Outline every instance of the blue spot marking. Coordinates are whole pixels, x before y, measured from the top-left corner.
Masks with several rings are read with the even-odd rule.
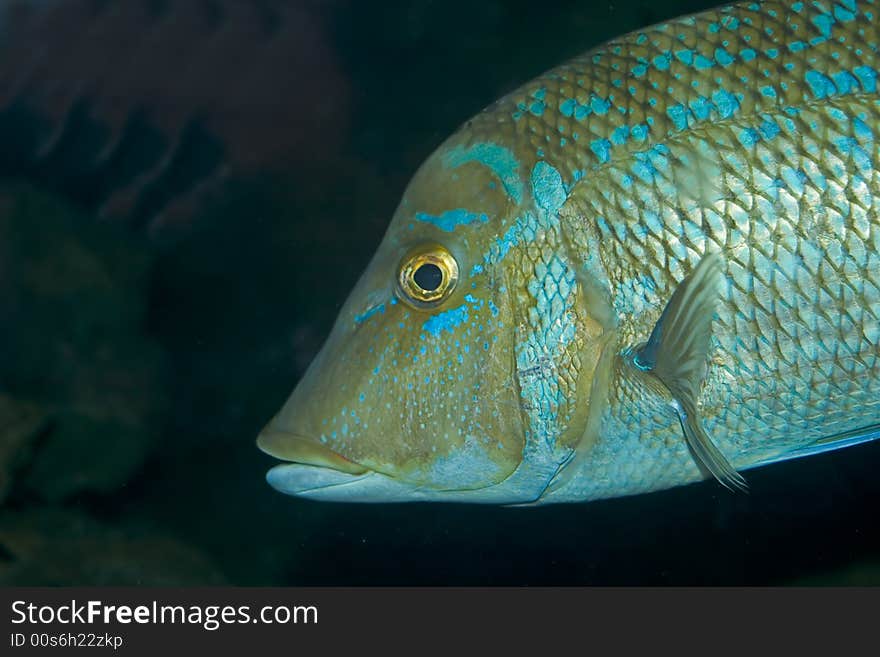
[[[561,175],[557,169],[540,160],[534,167],[531,178],[534,197],[537,205],[549,213],[555,213],[561,208],[565,201],[567,196]]]
[[[607,162],[610,158],[610,151],[611,145],[608,139],[599,139],[592,142],[590,145],[591,150],[595,153],[601,163]]]
[[[456,308],[445,311],[431,317],[422,325],[425,332],[434,336],[439,336],[445,330],[454,333],[455,328],[463,323],[468,321],[468,304],[463,304]]]
[[[644,76],[647,72],[647,66],[643,64],[640,64],[632,68],[632,74],[636,77],[640,77]]]
[[[795,53],[802,51],[806,48],[806,44],[801,41],[796,41],[789,44],[788,48],[790,52]]]
[[[764,138],[770,140],[776,137],[781,132],[781,128],[776,123],[766,118],[758,128]]]
[[[823,74],[812,69],[805,74],[805,79],[809,85],[814,96],[819,99],[834,95],[836,88],[832,80]]]
[[[753,146],[760,141],[760,135],[754,128],[746,128],[741,130],[738,136],[739,140],[745,147],[749,147]]]
[[[708,69],[714,67],[715,63],[711,60],[707,58],[702,55],[697,55],[694,60],[694,67],[699,70],[703,70]]]
[[[611,142],[615,145],[621,145],[625,143],[628,139],[630,134],[630,130],[629,126],[623,125],[614,130],[611,137]]]
[[[715,52],[715,58],[718,63],[722,66],[728,66],[734,62],[734,58],[725,50],[721,48],[717,48]]]
[[[680,131],[687,129],[687,110],[683,105],[679,104],[667,108],[667,114],[672,121],[675,128]]]
[[[566,117],[571,117],[573,114],[578,103],[573,99],[567,99],[560,103],[559,109],[561,114]]]
[[[861,119],[857,117],[853,121],[853,129],[856,136],[864,141],[873,141],[873,132],[869,126]]]
[[[709,99],[703,96],[702,95],[690,102],[690,109],[698,120],[707,120],[713,107],[713,106]]]
[[[755,50],[747,48],[740,51],[740,57],[744,62],[748,62],[753,60],[757,57]]]
[[[829,14],[820,14],[812,18],[812,22],[819,30],[823,37],[830,38],[831,34],[831,27],[835,21]]]
[[[653,180],[654,174],[656,171],[650,163],[645,161],[635,161],[632,167],[633,173],[641,179],[644,183],[649,183]]]
[[[529,111],[534,115],[539,117],[542,116],[546,106],[543,100],[536,100],[529,106]]]
[[[834,15],[835,19],[841,22],[849,22],[855,19],[856,16],[854,12],[855,10],[853,2],[853,10],[848,9],[840,6],[834,6]]]
[[[692,51],[688,49],[676,51],[675,55],[678,60],[683,63],[689,66],[693,64],[694,55]]]
[[[611,103],[607,99],[603,99],[595,95],[591,100],[590,106],[593,112],[597,114],[603,114],[607,113],[611,106]]]
[[[489,168],[500,180],[506,192],[515,203],[520,203],[522,199],[522,182],[518,174],[519,162],[509,149],[491,142],[486,142],[473,145],[467,148],[459,146],[451,150],[443,156],[445,165],[456,168],[470,162],[475,161]]]
[[[834,83],[839,94],[845,94],[856,90],[858,86],[858,80],[848,71],[842,71],[832,75]]]
[[[385,313],[385,304],[383,303],[372,307],[360,315],[356,315],[354,319],[356,323],[362,323],[374,315],[378,313]]]
[[[665,145],[659,144],[644,152],[634,154],[635,161],[632,166],[632,172],[644,182],[650,183],[658,172],[658,168],[665,168],[669,165],[665,155],[670,151]]]
[[[499,262],[505,258],[510,249],[522,243],[534,240],[540,228],[555,225],[558,221],[558,212],[566,200],[568,191],[561,175],[554,167],[542,161],[537,163],[532,171],[531,180],[533,195],[537,212],[527,211],[514,222],[501,237],[495,239],[489,249],[483,256],[484,263],[490,264]]]
[[[473,213],[461,208],[447,211],[438,216],[425,213],[416,213],[415,217],[419,221],[432,224],[446,232],[452,232],[460,225],[466,225],[474,223],[485,223],[489,220],[486,214],[479,214]]]
[[[731,117],[736,112],[739,107],[739,102],[736,96],[725,90],[719,90],[712,94],[712,99],[720,117],[724,119]]]
[[[508,229],[504,235],[496,239],[494,247],[491,249],[489,254],[484,255],[484,261],[488,263],[491,262],[497,262],[505,258],[510,249],[518,244],[522,235],[523,225],[518,221]]]
[[[659,70],[663,71],[668,69],[670,65],[670,60],[668,56],[664,54],[656,56],[653,60],[653,65]]]
[[[874,93],[877,88],[877,72],[873,69],[867,66],[859,66],[854,69],[853,72],[858,79],[861,85],[863,90],[869,93]]]
[[[648,129],[647,125],[643,124],[639,124],[631,127],[631,134],[634,139],[640,140],[644,140],[648,135]]]
[[[592,111],[589,106],[583,105],[578,105],[575,110],[574,118],[579,121],[583,119],[589,115]]]
[[[858,146],[857,141],[852,137],[840,137],[835,140],[836,145],[839,150],[844,154],[849,155],[853,152],[854,148]]]

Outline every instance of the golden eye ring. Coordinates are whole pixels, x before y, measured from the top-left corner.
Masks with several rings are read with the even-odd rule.
[[[448,249],[438,244],[431,243],[421,245],[408,253],[400,262],[398,276],[398,293],[401,299],[413,307],[419,309],[427,309],[435,307],[450,297],[456,286],[459,275],[458,263]]]

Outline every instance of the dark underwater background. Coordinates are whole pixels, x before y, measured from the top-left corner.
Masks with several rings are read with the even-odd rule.
[[[609,38],[648,24],[718,4],[699,0],[488,0],[166,1],[0,0],[0,155],[0,584],[287,585],[594,585],[880,584],[880,443],[749,471],[750,494],[731,494],[712,481],[639,497],[533,509],[446,505],[336,505],[289,498],[269,489],[263,476],[274,461],[255,449],[255,436],[289,394],[322,343],[344,298],[374,251],[406,184],[421,161],[464,120],[523,81]],[[126,49],[146,34],[151,40],[138,57]]]

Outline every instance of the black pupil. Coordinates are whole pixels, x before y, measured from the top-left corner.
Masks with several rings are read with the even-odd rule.
[[[425,263],[416,270],[413,275],[414,282],[423,290],[428,292],[432,292],[438,289],[442,283],[443,275],[441,269],[436,265],[432,263]]]

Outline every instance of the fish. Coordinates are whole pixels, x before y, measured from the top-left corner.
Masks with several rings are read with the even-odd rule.
[[[219,199],[228,184],[265,174],[285,175],[337,155],[347,137],[349,87],[337,54],[329,40],[321,10],[308,0],[249,2],[245,0],[113,0],[7,0],[0,4],[0,137],[4,146],[0,159],[0,177],[25,179],[56,193],[105,222],[123,226],[153,244],[164,245],[191,235],[206,207]]]
[[[880,439],[880,97],[878,93],[880,6],[869,0],[742,2],[672,20],[609,41],[521,86],[466,122],[424,161],[408,185],[375,254],[343,306],[322,348],[285,403],[258,435],[257,446],[280,462],[266,474],[269,485],[284,493],[310,499],[349,502],[439,501],[532,506],[634,495],[712,479],[733,491],[747,489],[745,470]]]

